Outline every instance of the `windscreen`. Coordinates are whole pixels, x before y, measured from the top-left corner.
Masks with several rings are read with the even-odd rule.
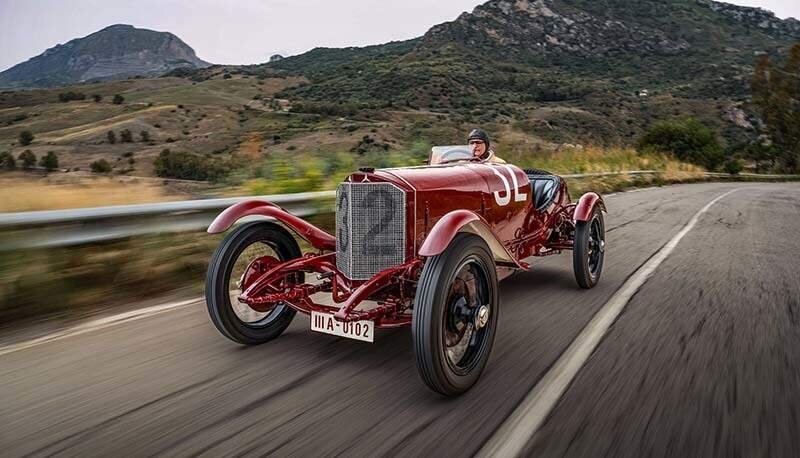
[[[466,160],[472,158],[472,153],[468,145],[453,145],[449,146],[434,146],[431,151],[428,164],[433,165],[449,162],[454,162],[460,160]]]

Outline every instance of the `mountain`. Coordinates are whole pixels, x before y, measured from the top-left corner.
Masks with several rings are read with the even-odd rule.
[[[41,54],[0,73],[0,88],[13,88],[48,87],[88,81],[120,79],[136,76],[157,76],[177,68],[202,68],[212,65],[197,57],[193,49],[173,34],[169,33],[136,28],[130,25],[119,24],[110,26],[85,37],[74,39],[64,44],[57,45]]]
[[[720,86],[714,79],[729,78],[727,91],[742,93],[741,77],[746,76],[757,54],[775,52],[800,40],[800,21],[790,18],[783,21],[764,9],[738,6],[707,0],[492,0],[450,22],[434,26],[421,38],[401,43],[410,45],[402,49],[397,43],[344,50],[318,49],[273,63],[271,67],[309,75],[318,87],[303,87],[298,93],[313,97],[383,101],[395,97],[402,101],[410,99],[430,107],[452,105],[451,90],[464,97],[476,93],[514,92],[523,95],[538,91],[544,81],[556,79],[554,90],[582,82],[594,87],[616,86],[630,89],[638,85],[657,86],[691,84],[697,92],[710,84]],[[520,75],[536,77],[519,87]],[[434,92],[422,90],[426,84],[442,88]]]
[[[742,121],[739,105],[747,99],[753,66],[758,54],[781,54],[800,39],[800,21],[791,18],[783,20],[766,10],[703,0],[491,0],[451,21],[432,27],[422,38],[361,48],[332,49],[320,48],[263,66],[267,70],[305,76],[312,84],[286,90],[281,97],[323,102],[349,102],[374,107],[406,107],[448,111],[467,120],[493,121],[529,119],[534,133],[553,138],[582,139],[591,134],[611,143],[624,142],[639,133],[651,120],[685,113],[708,117],[734,138],[750,123]]]

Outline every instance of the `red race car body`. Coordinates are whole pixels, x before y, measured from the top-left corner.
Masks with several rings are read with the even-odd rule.
[[[224,232],[243,216],[261,215],[276,219],[315,249],[311,252],[299,255],[299,248],[291,246],[286,229],[271,222],[249,223],[253,234],[269,230],[278,235],[260,237],[275,253],[241,261],[234,260],[237,240],[258,235],[230,235],[230,243],[223,242],[210,265],[207,283],[207,301],[213,320],[222,333],[241,343],[261,343],[281,333],[260,331],[246,322],[240,323],[225,310],[237,302],[257,313],[271,315],[278,309],[312,314],[312,329],[371,342],[374,328],[391,328],[423,321],[419,307],[443,316],[430,318],[414,333],[457,336],[471,328],[471,335],[486,334],[495,323],[499,305],[494,303],[498,280],[517,269],[528,269],[527,258],[554,254],[577,248],[574,257],[577,282],[584,287],[593,287],[599,278],[605,246],[601,212],[606,210],[602,199],[597,193],[587,193],[576,203],[571,202],[565,182],[559,176],[536,170],[524,170],[513,165],[477,162],[461,156],[455,162],[441,161],[433,153],[430,160],[435,165],[374,170],[366,167],[350,175],[337,189],[335,209],[336,234],[328,233],[270,203],[261,201],[242,202],[224,211],[209,227],[208,233]],[[449,382],[431,381],[423,373],[436,371],[446,358],[419,369],[430,387],[444,394],[460,394],[475,382],[451,377]],[[233,266],[246,265],[235,288],[230,288]],[[422,352],[436,352],[441,345],[433,341],[434,348],[419,342]],[[304,281],[308,273],[316,276],[316,281]],[[419,288],[427,288],[432,295],[429,299]],[[486,360],[477,345],[474,354]],[[452,365],[454,375],[458,372],[458,364]],[[461,259],[463,265],[449,265]],[[435,334],[437,326],[446,330]]]

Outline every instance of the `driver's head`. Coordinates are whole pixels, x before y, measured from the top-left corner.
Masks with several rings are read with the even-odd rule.
[[[490,145],[490,141],[487,133],[481,129],[477,128],[471,131],[468,138],[468,143],[471,151],[474,157],[480,157],[484,156]]]

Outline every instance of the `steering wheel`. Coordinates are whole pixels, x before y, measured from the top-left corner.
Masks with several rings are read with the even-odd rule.
[[[472,157],[465,158],[465,157],[449,159],[444,159],[440,160],[439,164],[443,164],[457,162],[461,161],[476,162],[483,162],[486,160],[479,158],[481,157],[470,156]]]

